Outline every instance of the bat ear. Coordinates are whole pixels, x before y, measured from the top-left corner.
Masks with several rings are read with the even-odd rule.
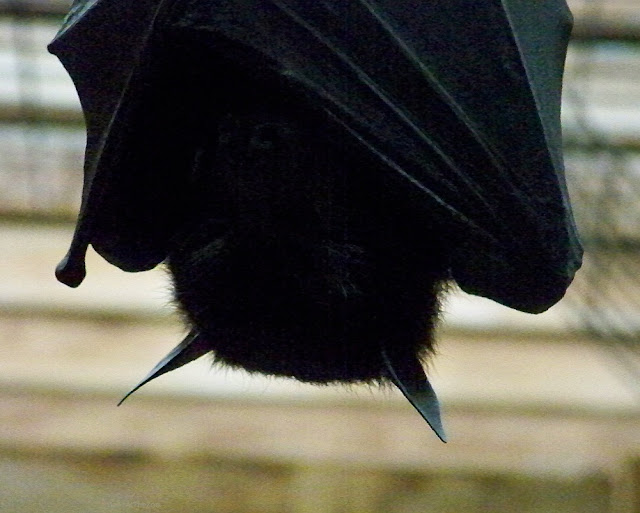
[[[146,384],[158,377],[164,374],[181,367],[186,364],[197,359],[212,350],[210,348],[197,331],[191,331],[187,336],[158,363],[142,381],[141,381],[122,398],[118,404],[119,407],[129,396]]]
[[[428,380],[420,362],[415,356],[401,363],[391,361],[384,346],[380,351],[391,380],[426,421],[441,441],[446,443],[446,435],[442,424],[439,403],[435,392]]]

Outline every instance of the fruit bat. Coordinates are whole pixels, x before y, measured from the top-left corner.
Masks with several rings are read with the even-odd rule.
[[[571,211],[563,170],[560,119],[562,74],[572,18],[564,0],[176,0],[76,0],[49,50],[60,58],[75,83],[86,120],[87,140],[82,203],[70,250],[55,272],[60,282],[77,287],[85,276],[84,256],[89,244],[109,262],[126,271],[145,271],[163,262],[171,275],[176,302],[189,330],[188,336],[136,387],[207,353],[231,367],[313,383],[395,383],[444,441],[437,398],[421,366],[433,352],[440,297],[451,284],[524,312],[539,313],[562,298],[581,262],[582,252]]]

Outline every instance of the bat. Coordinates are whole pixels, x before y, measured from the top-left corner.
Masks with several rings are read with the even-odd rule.
[[[216,360],[251,372],[292,377],[308,383],[395,383],[443,440],[438,402],[420,363],[432,356],[440,298],[451,285],[531,314],[546,310],[563,296],[581,262],[582,252],[564,179],[560,122],[560,105],[563,67],[572,20],[564,0],[417,1],[413,0],[149,0],[77,0],[50,47],[74,80],[85,115],[87,134],[83,199],[70,251],[55,271],[61,282],[77,287],[85,276],[84,255],[90,244],[108,261],[126,271],[144,271],[164,262],[172,277],[175,299],[190,334],[136,387],[204,354],[213,353]]]

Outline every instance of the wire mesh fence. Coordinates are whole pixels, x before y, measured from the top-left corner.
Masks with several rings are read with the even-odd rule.
[[[17,215],[72,216],[79,200],[81,181],[81,165],[84,148],[84,134],[81,115],[73,86],[57,60],[46,52],[46,45],[54,37],[67,3],[21,2],[0,2],[0,117],[0,212],[5,215]]]

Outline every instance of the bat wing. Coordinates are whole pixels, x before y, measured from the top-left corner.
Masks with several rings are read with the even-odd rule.
[[[170,237],[175,228],[185,192],[187,165],[181,161],[190,151],[180,113],[186,111],[180,97],[172,98],[172,82],[165,80],[164,58],[157,50],[157,26],[169,2],[154,0],[75,0],[62,28],[48,47],[50,52],[58,56],[74,82],[84,113],[87,133],[82,204],[70,250],[55,272],[59,280],[71,286],[78,286],[85,277],[84,256],[89,243],[111,263],[127,271],[150,270],[165,258]],[[161,88],[152,86],[154,82],[163,84]],[[171,109],[164,108],[171,101]]]
[[[60,57],[75,81],[87,117],[88,137],[83,206],[71,251],[59,269],[60,279],[76,285],[83,247],[90,243],[108,260],[126,270],[144,270],[162,261],[176,225],[193,149],[184,129],[185,85],[189,78],[168,75],[165,56],[175,34],[193,34],[196,41],[224,50],[225,58],[257,76],[275,76],[299,91],[303,100],[324,110],[363,150],[389,168],[389,183],[427,214],[449,226],[457,247],[452,262],[452,275],[463,289],[524,311],[541,312],[561,298],[581,263],[581,252],[565,184],[561,149],[560,102],[563,67],[572,18],[564,0],[456,0],[429,2],[418,0],[176,0],[169,5],[159,1],[94,0],[77,2],[65,27],[49,48]],[[108,61],[105,78],[88,63],[99,52],[103,63],[125,46],[128,53],[119,63]],[[112,16],[129,20],[123,28],[107,23]],[[96,43],[96,32],[110,34]],[[84,57],[76,54],[87,47]]]

